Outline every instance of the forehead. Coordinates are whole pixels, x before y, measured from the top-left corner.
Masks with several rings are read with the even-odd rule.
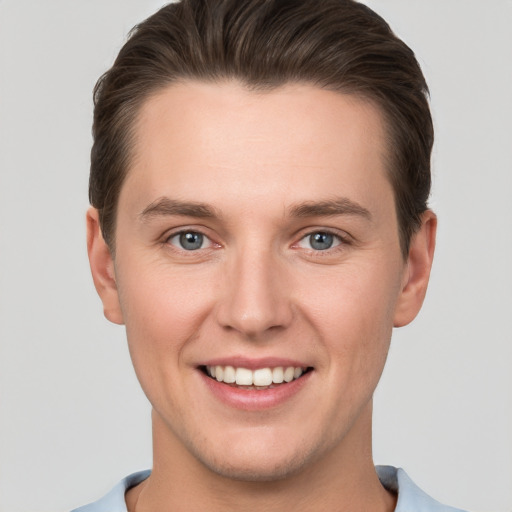
[[[360,196],[370,180],[385,178],[385,132],[381,114],[376,106],[357,97],[323,89],[306,84],[290,84],[270,90],[252,91],[237,82],[210,83],[186,82],[171,85],[155,94],[142,105],[135,127],[133,158],[126,182],[133,183],[139,194],[144,192],[148,201],[166,192],[178,191],[181,195],[199,197],[204,201],[216,183],[229,183],[230,198],[251,195],[269,196],[285,187],[294,196],[291,200],[303,201],[316,194],[341,193],[356,187]],[[165,182],[172,183],[168,191],[162,191]],[[341,190],[331,190],[333,185],[340,186]]]

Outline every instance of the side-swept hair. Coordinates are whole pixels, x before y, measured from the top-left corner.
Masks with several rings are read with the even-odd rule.
[[[353,0],[183,0],[165,6],[133,29],[113,65],[97,82],[94,93],[95,103],[89,196],[91,204],[98,209],[103,235],[111,250],[115,250],[115,227],[118,198],[132,158],[134,123],[143,103],[150,95],[179,80],[217,81],[234,78],[251,89],[271,89],[290,82],[303,82],[339,92],[356,95],[377,105],[384,117],[387,133],[389,179],[394,191],[402,254],[407,255],[411,236],[420,226],[422,213],[426,210],[431,183],[430,158],[433,141],[433,128],[428,102],[428,87],[412,50],[394,35],[387,23],[368,7]]]

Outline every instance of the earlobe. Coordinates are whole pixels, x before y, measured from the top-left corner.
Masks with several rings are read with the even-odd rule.
[[[104,239],[100,228],[98,211],[91,207],[86,214],[87,232],[87,247],[91,271],[95,287],[103,303],[104,313],[105,317],[110,321],[117,324],[123,324],[124,322],[121,310],[115,276],[114,264],[110,250]]]
[[[437,216],[430,210],[426,210],[422,216],[422,223],[420,228],[412,237],[406,266],[402,288],[396,306],[394,320],[394,327],[400,327],[408,324],[416,317],[422,306],[428,285],[435,247],[437,223]]]

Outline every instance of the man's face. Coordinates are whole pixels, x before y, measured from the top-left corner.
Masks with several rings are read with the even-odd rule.
[[[386,175],[384,129],[378,109],[355,98],[305,85],[288,85],[269,92],[249,92],[237,83],[211,84],[189,83],[171,86],[145,102],[136,126],[135,157],[119,198],[114,269],[120,312],[109,317],[125,322],[130,351],[138,378],[154,409],[155,441],[218,473],[236,478],[262,480],[281,477],[334,456],[350,456],[369,443],[372,395],[382,371],[408,273],[400,251],[393,193]]]

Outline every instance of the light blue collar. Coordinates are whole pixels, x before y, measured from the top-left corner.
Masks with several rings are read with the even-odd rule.
[[[383,486],[387,489],[398,494],[397,504],[395,512],[464,512],[459,509],[452,508],[441,504],[430,497],[419,488],[414,483],[408,476],[403,469],[390,466],[376,466],[376,470],[379,478]],[[109,493],[99,500],[95,502],[73,510],[72,512],[127,512],[125,498],[125,494],[127,490],[137,485],[149,477],[151,470],[146,470],[129,475],[116,485]]]

